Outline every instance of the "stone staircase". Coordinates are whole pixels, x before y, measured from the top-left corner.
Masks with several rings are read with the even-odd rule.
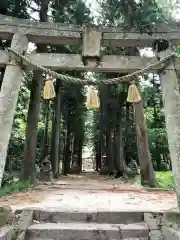
[[[40,239],[49,240],[118,240],[122,239],[127,240],[149,240],[149,230],[147,225],[144,221],[144,213],[138,212],[99,212],[95,213],[81,212],[62,212],[55,209],[50,209],[46,211],[44,210],[35,210],[33,216],[33,223],[27,228],[25,236],[25,240],[42,240]]]

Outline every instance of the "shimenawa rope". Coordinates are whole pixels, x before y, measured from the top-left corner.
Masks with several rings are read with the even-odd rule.
[[[130,80],[134,77],[147,72],[152,69],[176,56],[176,55],[174,52],[165,57],[158,61],[152,64],[151,64],[145,68],[142,69],[126,75],[124,76],[111,79],[109,79],[102,81],[98,81],[90,79],[82,79],[76,78],[66,75],[61,74],[49,69],[42,66],[38,64],[33,62],[27,57],[18,53],[18,52],[13,49],[9,48],[6,49],[6,50],[10,56],[12,54],[24,61],[33,68],[41,70],[46,73],[50,75],[55,78],[59,79],[63,81],[71,83],[75,83],[85,85],[98,85],[103,83],[104,84],[118,84],[124,81]]]

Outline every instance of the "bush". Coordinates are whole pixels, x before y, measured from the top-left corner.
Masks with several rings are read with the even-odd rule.
[[[168,172],[157,172],[156,175],[157,187],[167,189],[172,190],[176,189],[174,188],[174,184],[173,173],[170,171],[166,171]]]
[[[12,193],[24,191],[28,189],[34,187],[27,182],[15,182],[17,183],[13,183],[5,186],[0,189],[0,197],[11,194]]]

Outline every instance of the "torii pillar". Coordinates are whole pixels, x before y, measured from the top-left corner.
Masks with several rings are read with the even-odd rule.
[[[12,56],[6,68],[2,85],[0,93],[0,188],[1,186],[6,160],[8,146],[11,135],[12,126],[17,102],[21,83],[23,76],[23,71],[21,67],[17,62],[15,58]],[[11,48],[21,54],[27,53],[26,52],[28,47],[28,43],[29,43],[27,38],[23,33],[19,32],[13,36],[13,37],[11,45]]]
[[[165,116],[168,139],[169,148],[172,165],[172,169],[174,177],[177,200],[178,206],[180,209],[180,95],[175,66],[174,62],[174,58],[170,59],[166,66],[166,68],[159,73],[162,91],[162,97],[164,106],[164,110]],[[169,55],[173,51],[170,49],[165,50],[167,51],[163,51],[158,54],[160,58],[160,59],[164,57]]]

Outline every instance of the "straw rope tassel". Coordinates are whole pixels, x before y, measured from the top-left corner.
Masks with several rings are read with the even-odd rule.
[[[98,91],[94,88],[91,86],[87,88],[87,92],[86,97],[87,97],[86,101],[86,105],[87,109],[94,109],[99,108],[100,104],[98,95]]]
[[[47,79],[45,83],[43,94],[44,101],[45,100],[49,100],[55,98],[56,96],[53,82],[51,81],[53,80]]]
[[[137,84],[132,83],[129,87],[128,91],[127,102],[133,103],[137,103],[141,101],[141,97],[136,85]]]

